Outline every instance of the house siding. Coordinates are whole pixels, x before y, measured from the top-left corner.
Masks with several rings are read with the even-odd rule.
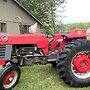
[[[12,0],[7,0],[7,2],[3,1],[5,0],[0,0],[0,22],[3,22],[7,24],[7,32],[5,33],[12,34],[19,34],[20,33],[19,28],[20,23],[18,18],[15,17],[19,16],[20,17],[23,25],[31,25],[37,22],[34,18],[33,18],[24,10],[17,4]],[[40,25],[38,22],[38,26],[37,33],[40,33]]]

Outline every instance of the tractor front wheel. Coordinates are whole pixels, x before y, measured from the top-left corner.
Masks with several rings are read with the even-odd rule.
[[[74,40],[65,45],[62,49],[59,55],[59,60],[57,62],[57,69],[59,73],[59,74],[64,81],[72,86],[79,87],[89,86],[90,84],[90,41],[89,41],[82,39],[76,39],[78,40]]]
[[[20,76],[20,68],[16,65],[6,65],[0,72],[0,90],[10,90],[18,83]]]

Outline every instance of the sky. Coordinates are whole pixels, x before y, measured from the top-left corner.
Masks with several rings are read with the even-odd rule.
[[[67,4],[64,6],[66,6],[65,8],[65,12],[62,14],[65,16],[67,16],[61,21],[66,24],[70,23],[83,22],[90,22],[90,0],[67,0]],[[58,7],[57,11],[61,8],[59,7]],[[60,15],[59,12],[58,14]],[[56,18],[59,19],[61,18]]]

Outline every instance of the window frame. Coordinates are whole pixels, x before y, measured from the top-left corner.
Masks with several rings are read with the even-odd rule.
[[[32,25],[23,25],[24,29],[24,32],[22,33],[27,34],[29,33],[29,27]]]
[[[7,33],[7,24],[3,22],[0,22],[0,33]]]

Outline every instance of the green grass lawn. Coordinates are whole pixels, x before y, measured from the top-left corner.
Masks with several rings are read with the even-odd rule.
[[[54,68],[50,65],[49,64],[47,65],[36,65],[29,67],[21,67],[21,73],[22,71],[21,76],[21,77],[19,82],[15,88],[12,90],[90,90],[90,86],[88,87],[81,88],[77,88],[71,87],[63,82],[63,80],[59,78],[58,74]]]

